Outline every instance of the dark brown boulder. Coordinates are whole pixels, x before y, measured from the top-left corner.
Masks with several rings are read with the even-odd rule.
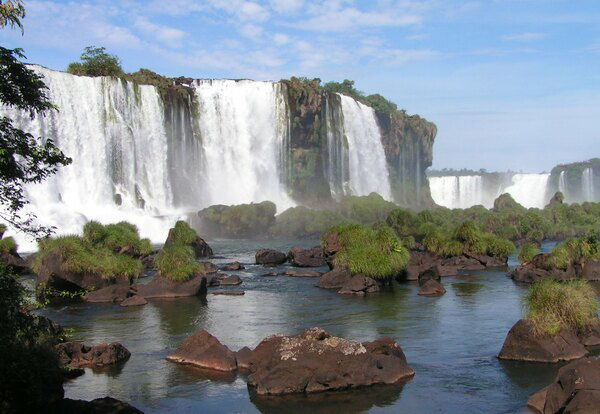
[[[297,393],[309,393],[348,389],[379,384],[395,384],[413,376],[414,372],[408,365],[400,347],[391,339],[387,338],[372,342],[362,343],[332,336],[320,328],[312,328],[296,336],[274,335],[263,340],[252,353],[247,363],[251,373],[248,378],[248,385],[254,389],[258,395],[277,395]]]
[[[91,303],[119,303],[131,296],[130,287],[129,283],[121,283],[112,285],[90,292],[83,297],[84,300]]]
[[[203,269],[202,268],[203,273],[207,274],[210,273],[215,273],[219,271],[218,267],[211,262],[205,261],[204,262],[200,262],[200,266],[201,265]]]
[[[342,247],[340,239],[338,234],[334,232],[331,232],[324,235],[323,242],[323,253],[326,258],[333,256],[340,251]]]
[[[244,347],[239,350],[240,351],[235,352],[235,355],[238,369],[243,370],[249,370],[250,368],[250,364],[252,357],[252,351],[249,347]]]
[[[284,275],[292,277],[301,277],[314,278],[319,277],[323,274],[321,272],[309,271],[285,271]]]
[[[600,347],[600,321],[597,321],[596,323],[589,327],[582,329],[577,332],[577,335],[585,347],[595,348],[596,347]]]
[[[508,261],[508,257],[494,257],[469,251],[465,251],[464,254],[467,258],[475,259],[482,265],[486,267],[499,267],[506,266]]]
[[[223,266],[223,270],[226,271],[233,271],[242,270],[246,268],[240,264],[240,263],[236,261],[236,262],[229,263]]]
[[[327,265],[323,252],[322,248],[318,246],[308,249],[303,249],[299,247],[292,247],[288,253],[289,260],[292,265],[298,267],[321,267]]]
[[[220,280],[220,285],[224,286],[227,285],[238,285],[242,284],[242,281],[240,277],[236,275],[232,275],[234,276],[227,276]]]
[[[588,260],[584,265],[581,274],[582,278],[591,281],[600,281],[600,260]]]
[[[588,352],[581,342],[574,331],[564,330],[556,335],[535,335],[531,323],[523,319],[517,322],[511,329],[506,338],[498,358],[502,359],[538,362],[546,362],[553,363],[581,358],[587,356]]]
[[[108,344],[104,343],[90,347],[82,342],[64,342],[55,346],[58,354],[59,360],[62,365],[71,368],[78,368],[90,366],[102,366],[114,364],[125,361],[131,356],[130,352],[122,345],[116,342]]]
[[[145,305],[148,303],[146,299],[142,296],[138,295],[134,295],[126,299],[120,303],[120,306],[126,307],[133,306],[140,306]]]
[[[548,414],[563,413],[600,413],[600,359],[585,358],[571,363],[559,369],[556,379],[552,384],[534,394],[529,398],[528,406],[540,413]]]
[[[177,282],[169,280],[157,274],[152,281],[144,285],[140,284],[134,285],[133,288],[137,295],[143,296],[145,298],[169,298],[195,296],[207,293],[207,280],[206,276],[199,274],[187,281],[183,282]]]
[[[435,264],[430,267],[420,272],[418,276],[418,280],[423,283],[426,281],[431,280],[440,280],[442,273],[443,275],[443,270],[441,265],[439,264]]]
[[[143,412],[129,404],[110,397],[104,397],[89,401],[65,399],[56,404],[51,407],[50,412],[54,413],[69,414],[103,414],[107,413],[114,414],[143,414]]]
[[[343,287],[352,277],[351,272],[347,268],[343,267],[337,267],[332,270],[322,275],[318,282],[316,286],[321,288],[332,289],[339,289]]]
[[[286,262],[288,258],[284,253],[280,252],[270,249],[259,249],[256,253],[255,258],[256,264],[260,264],[266,266],[277,266],[282,264]]]
[[[446,293],[445,289],[440,283],[432,279],[428,279],[430,280],[426,280],[419,290],[418,295],[425,296],[441,296]]]
[[[235,354],[222,344],[213,336],[205,330],[201,330],[184,340],[174,353],[168,356],[167,360],[177,363],[191,365],[206,369],[228,372],[235,371],[237,367]]]
[[[26,261],[15,251],[11,252],[4,252],[0,253],[0,262],[4,263],[11,269],[16,273],[20,274],[29,272],[29,267]]]
[[[343,294],[354,295],[365,295],[369,293],[375,293],[380,290],[378,285],[376,281],[371,278],[361,274],[357,274],[347,281],[337,293]]]

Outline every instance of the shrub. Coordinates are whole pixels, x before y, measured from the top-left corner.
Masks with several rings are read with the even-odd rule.
[[[140,239],[137,227],[133,224],[123,221],[115,224],[103,225],[100,223],[92,220],[84,225],[83,232],[83,240],[93,246],[106,248],[115,252],[121,251],[135,255],[149,255],[152,251],[152,247],[149,239]]]
[[[526,314],[526,319],[532,323],[536,334],[541,335],[547,334],[554,335],[565,329],[584,329],[594,324],[597,320],[598,305],[593,287],[583,280],[576,280],[565,282],[560,282],[548,279],[544,279],[531,285],[524,299]]]
[[[194,252],[189,246],[179,245],[172,245],[158,252],[155,259],[155,265],[162,276],[172,281],[183,282],[189,280],[197,273],[201,271],[201,266],[195,259]]]
[[[254,237],[258,235],[264,235],[268,233],[269,229],[275,222],[276,205],[270,201],[264,201],[260,203],[243,204],[230,206],[220,205],[211,206],[198,212],[201,222],[201,227],[208,235],[216,237],[226,237],[237,238]]]
[[[0,239],[0,253],[6,254],[11,253],[16,253],[17,251],[17,245],[13,237],[5,237],[7,238]]]
[[[422,243],[426,250],[433,253],[440,254],[443,252],[444,247],[448,242],[448,238],[440,231],[436,229],[433,229],[426,234],[422,241]],[[462,242],[461,245],[462,248]]]
[[[120,76],[123,72],[120,65],[120,61],[118,57],[114,55],[110,55],[106,53],[106,49],[103,47],[87,46],[81,56],[80,55],[81,62],[74,62],[68,65],[67,72],[75,75],[96,76]]]
[[[489,256],[496,257],[500,257],[505,258],[509,256],[514,252],[515,248],[514,244],[509,240],[498,237],[490,233],[488,233],[483,235],[484,242],[486,246],[486,252]]]
[[[178,220],[175,224],[174,228],[170,230],[169,235],[169,245],[184,245],[184,246],[192,244],[198,237],[196,231],[190,227],[188,223],[182,220]]]
[[[285,237],[308,238],[319,237],[325,230],[334,225],[348,221],[337,212],[325,210],[320,211],[311,209],[303,206],[298,206],[286,210],[277,216],[275,225],[271,229],[271,234],[280,237]]]
[[[569,251],[565,245],[557,245],[551,252],[548,258],[547,262],[547,266],[548,270],[553,269],[559,269],[566,270],[571,263],[571,256]]]
[[[353,273],[361,273],[376,279],[386,279],[394,276],[402,271],[407,265],[409,258],[408,252],[401,242],[395,235],[392,229],[386,226],[381,226],[376,229],[371,229],[357,224],[346,224],[332,227],[326,233],[334,232],[338,234],[342,248],[336,255],[334,259],[335,265],[346,267]]]
[[[537,245],[532,243],[524,243],[521,248],[518,257],[519,263],[524,264],[529,263],[534,257],[540,253],[539,249]]]

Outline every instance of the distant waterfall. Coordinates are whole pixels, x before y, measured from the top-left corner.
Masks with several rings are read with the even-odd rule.
[[[547,186],[550,174],[546,173],[541,174],[515,174],[512,178],[513,184],[505,189],[503,192],[507,192],[520,204],[527,208],[543,208],[548,202]]]
[[[581,181],[582,185],[582,189],[583,201],[595,201],[594,173],[592,168],[587,167],[582,173],[582,177]]]
[[[235,204],[270,200],[276,203],[281,211],[294,204],[286,194],[280,179],[280,148],[283,144],[287,130],[287,111],[279,83],[266,82],[223,80],[199,80],[194,83],[199,109],[198,124],[202,148],[202,165],[198,166],[202,172],[202,181],[198,184],[205,196],[201,205],[224,204]]]
[[[348,142],[344,132],[343,115],[340,95],[336,94],[331,94],[325,102],[325,121],[327,144],[327,160],[326,171],[331,193],[334,198],[338,199],[346,193],[349,179],[349,165]]]
[[[347,140],[349,159],[349,179],[348,186],[352,195],[367,195],[372,192],[376,192],[387,200],[391,200],[391,190],[386,160],[380,132],[375,116],[374,110],[370,107],[358,102],[352,98],[344,95],[340,95],[343,116],[344,135]]]
[[[559,175],[558,185],[558,189],[566,198],[566,185],[565,170],[561,171]]]
[[[486,199],[484,191],[483,178],[477,175],[471,176],[451,176],[429,177],[429,184],[432,197],[436,204],[452,209],[457,208],[467,208],[476,205],[483,205],[488,208],[491,207],[490,201]]]

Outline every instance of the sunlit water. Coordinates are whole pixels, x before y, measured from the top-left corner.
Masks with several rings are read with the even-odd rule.
[[[76,338],[92,343],[118,340],[131,351],[132,357],[122,366],[103,371],[86,370],[86,374],[64,385],[68,398],[91,399],[108,395],[131,403],[147,413],[254,413],[258,412],[323,413],[384,412],[399,413],[528,413],[525,405],[528,395],[551,382],[559,366],[499,361],[496,357],[509,329],[521,316],[521,298],[525,289],[506,277],[505,270],[473,272],[442,279],[448,293],[438,299],[417,296],[417,283],[394,284],[393,290],[364,298],[349,297],[315,287],[316,280],[282,276],[265,278],[259,275],[271,270],[252,265],[255,249],[267,246],[283,250],[298,244],[308,247],[318,242],[274,242],[216,241],[211,243],[215,253],[227,257],[214,262],[221,263],[237,260],[246,263],[246,270],[236,272],[243,280],[243,284],[233,290],[245,289],[245,296],[223,296],[209,295],[205,298],[183,298],[171,300],[152,300],[144,307],[121,308],[117,305],[81,304],[43,310],[43,314],[74,330]],[[244,378],[210,374],[168,362],[164,359],[185,338],[200,329],[206,329],[234,351],[244,346],[256,346],[262,338],[278,332],[293,334],[314,326],[320,326],[332,334],[362,341],[389,335],[401,345],[416,376],[403,386],[386,386],[305,397],[259,399],[249,393]]]

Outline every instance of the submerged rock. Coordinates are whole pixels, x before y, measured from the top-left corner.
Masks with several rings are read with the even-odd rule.
[[[429,279],[422,285],[417,295],[426,296],[441,296],[446,293],[445,289],[440,283],[433,279]]]
[[[130,352],[122,345],[116,342],[108,344],[104,343],[90,347],[82,342],[65,342],[56,345],[56,350],[61,364],[69,368],[78,368],[92,366],[102,366],[114,364],[125,361],[131,356]]]
[[[318,282],[316,286],[321,288],[330,289],[339,289],[343,287],[352,277],[351,272],[347,268],[343,267],[335,267],[334,269],[322,275]]]
[[[256,253],[255,258],[256,264],[260,264],[266,266],[277,266],[282,264],[286,262],[288,258],[286,254],[270,249],[259,249]]]
[[[559,369],[558,373],[554,382],[531,396],[528,401],[528,406],[538,412],[546,414],[565,413],[600,413],[600,359],[586,358],[572,362]]]
[[[289,260],[292,265],[298,267],[321,267],[327,265],[323,252],[322,248],[318,246],[309,249],[305,249],[298,247],[292,247],[288,253]]]
[[[200,330],[190,337],[186,338],[173,354],[169,355],[166,359],[172,362],[200,367],[207,369],[228,372],[237,370],[237,363],[234,353],[227,347],[223,345],[213,336],[205,330]]]
[[[140,284],[135,285],[132,287],[135,293],[146,298],[169,298],[195,296],[207,293],[207,280],[206,276],[199,274],[187,281],[183,282],[177,282],[169,280],[157,274],[152,281],[144,285]]]
[[[94,291],[90,292],[83,297],[84,300],[91,303],[119,303],[127,299],[131,294],[131,288],[129,284],[121,283],[102,288]]]
[[[221,279],[219,284],[223,286],[228,285],[238,285],[242,284],[242,281],[240,277],[236,275],[232,275],[234,276],[227,276]]]
[[[236,261],[236,262],[229,263],[223,266],[223,270],[226,271],[235,271],[245,269],[245,267],[240,264],[240,263]]]
[[[555,335],[536,335],[533,330],[533,326],[529,321],[522,319],[517,322],[511,329],[508,334],[503,345],[498,358],[508,360],[513,360],[556,363],[562,361],[569,361],[587,356],[588,352],[574,330],[564,330]]]
[[[319,277],[323,274],[322,273],[313,271],[285,271],[284,275],[292,277],[303,277],[314,278]]]
[[[146,299],[142,296],[138,295],[134,295],[126,299],[120,303],[120,306],[126,307],[133,306],[140,306],[145,305],[148,303]]]
[[[365,295],[369,293],[375,293],[379,291],[379,286],[375,280],[371,278],[361,274],[355,275],[344,284],[338,293],[342,294],[353,295]]]

